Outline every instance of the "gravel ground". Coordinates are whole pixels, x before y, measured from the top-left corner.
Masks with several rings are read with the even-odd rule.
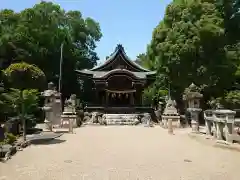
[[[194,180],[240,180],[240,152],[217,148],[207,145],[202,144],[190,138],[185,130],[176,131],[174,135],[168,135],[167,130],[157,127],[153,128],[139,127],[112,127],[84,127],[75,130],[77,134],[65,134],[58,139],[44,145],[33,145],[16,154],[13,158],[5,163],[0,163],[0,180],[98,180]]]

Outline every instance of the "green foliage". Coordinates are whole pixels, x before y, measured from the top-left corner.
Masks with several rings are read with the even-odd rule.
[[[11,89],[10,91],[4,94],[5,96],[5,105],[7,106],[9,110],[11,110],[13,114],[19,113],[21,110],[21,104],[23,103],[25,111],[25,114],[32,114],[38,108],[39,94],[38,90],[34,89],[27,89],[23,90],[23,102],[21,102],[20,95],[20,90],[16,89]]]
[[[135,62],[143,67],[147,68],[148,69],[152,69],[152,68],[151,64],[148,64],[152,61],[149,61],[147,55],[143,53],[141,55],[140,53],[137,57],[137,60]]]
[[[240,78],[236,76],[238,67],[240,67],[239,55],[239,44],[229,40],[231,36],[236,37],[238,36],[231,33],[236,32],[236,27],[230,31],[230,26],[225,22],[230,21],[230,16],[225,13],[227,5],[219,1],[209,0],[175,0],[167,6],[164,18],[154,30],[153,33],[151,42],[148,46],[146,56],[149,67],[157,71],[158,78],[155,84],[155,88],[166,87],[169,83],[171,86],[171,94],[176,100],[180,100],[185,89],[194,81],[203,90],[205,100],[209,100],[210,97],[218,97],[223,96],[226,90],[231,90],[234,84],[238,87]]]
[[[7,78],[10,82],[12,86],[13,87],[19,89],[24,89],[37,88],[41,89],[43,86],[45,82],[45,76],[43,72],[37,66],[28,64],[24,62],[20,63],[16,63],[12,64],[5,70],[4,69],[4,74],[5,74]]]
[[[240,107],[240,90],[234,90],[236,91],[231,91],[226,94],[225,99],[224,97],[226,104],[225,102],[226,106],[228,106],[230,108],[234,108],[239,109]]]
[[[154,102],[160,102],[158,101],[164,102],[166,98],[166,97],[168,94],[168,90],[160,89],[156,88],[156,86],[152,86],[148,87],[148,88],[144,90],[143,95],[143,104],[147,105],[151,105]]]
[[[97,55],[95,51],[97,41],[99,41],[102,35],[99,23],[90,18],[83,18],[83,17],[80,11],[66,11],[58,5],[51,2],[47,2],[41,1],[41,2],[18,13],[11,10],[4,10],[0,11],[0,19],[1,23],[0,32],[0,61],[2,61],[2,69],[7,68],[10,64],[22,61],[30,64],[34,64],[45,72],[47,82],[53,81],[57,86],[59,75],[59,71],[60,47],[62,43],[64,44],[63,49],[63,87],[62,92],[64,96],[68,96],[79,91],[78,85],[76,81],[75,69],[82,69],[94,67],[98,59]]]
[[[239,109],[240,107],[240,90],[235,90],[227,92],[224,96],[215,98],[210,98],[212,99],[208,101],[208,105],[210,105],[210,107],[215,109],[217,106],[218,105],[220,104],[224,106],[224,108],[237,109]]]
[[[151,105],[153,102],[156,95],[155,93],[155,89],[150,87],[146,89],[145,89],[143,93],[143,104],[146,105]]]
[[[5,133],[5,138],[3,143],[6,144],[13,144],[17,139],[18,138],[11,133]]]
[[[3,109],[1,109],[1,112],[9,117],[18,117],[21,111],[21,105],[25,106],[24,107],[24,112],[23,112],[25,117],[28,116],[34,116],[34,113],[38,111],[39,107],[39,94],[38,90],[32,89],[27,89],[23,90],[23,101],[21,101],[20,94],[20,90],[16,89],[9,89],[9,90],[1,94],[3,105],[2,104]]]

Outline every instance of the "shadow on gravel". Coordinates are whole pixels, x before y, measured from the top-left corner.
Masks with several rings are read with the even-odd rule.
[[[47,140],[35,140],[31,142],[31,145],[49,145],[58,144],[66,142],[66,140],[56,139],[49,139]]]

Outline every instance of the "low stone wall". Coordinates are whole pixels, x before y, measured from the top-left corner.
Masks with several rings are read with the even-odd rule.
[[[218,110],[205,110],[204,112],[205,126],[206,130],[206,134],[212,136],[216,138],[216,140],[224,140],[230,143],[232,143],[235,141],[239,141],[240,143],[240,137],[236,131],[239,128],[236,128],[235,116],[236,112],[234,111],[224,109],[220,109]]]

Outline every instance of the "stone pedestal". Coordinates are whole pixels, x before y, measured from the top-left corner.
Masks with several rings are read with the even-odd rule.
[[[61,118],[62,126],[64,127],[68,126],[66,127],[68,128],[71,120],[72,123],[72,127],[75,128],[77,127],[77,115],[72,115],[64,114],[60,116],[62,117]]]
[[[197,121],[195,120],[191,120],[191,122],[192,132],[197,133],[199,132],[199,125]]]
[[[74,131],[72,129],[77,127],[77,121],[76,123],[77,117],[77,115],[68,115],[64,114],[62,115],[61,116],[61,120],[63,129],[64,128],[68,128],[69,129],[69,133],[70,132]]]
[[[162,121],[163,128],[167,128],[168,124],[167,126],[167,121],[164,117]]]
[[[177,109],[175,108],[176,104],[176,102],[171,99],[171,97],[169,97],[169,99],[167,101],[166,108],[165,108],[162,116],[163,126],[165,128],[172,129],[173,127],[173,121],[175,122],[175,126],[177,123],[177,127],[181,127],[180,119],[180,115],[178,113]],[[171,127],[168,126],[171,125]],[[172,131],[171,129],[170,131]]]
[[[168,132],[169,134],[173,134],[173,128],[172,123],[172,119],[168,119]]]
[[[45,128],[50,131],[52,131],[52,123],[50,121],[46,120],[44,121],[45,125]]]
[[[203,110],[200,108],[189,108],[187,109],[191,114],[191,122],[192,132],[197,133],[199,133],[199,117],[198,119],[200,112]]]
[[[44,122],[45,124],[45,128],[50,131],[52,131],[52,107],[48,106],[44,106],[43,109],[45,112],[45,118]]]
[[[183,127],[182,126],[180,118],[180,115],[179,118],[177,121],[177,127],[179,128]]]

